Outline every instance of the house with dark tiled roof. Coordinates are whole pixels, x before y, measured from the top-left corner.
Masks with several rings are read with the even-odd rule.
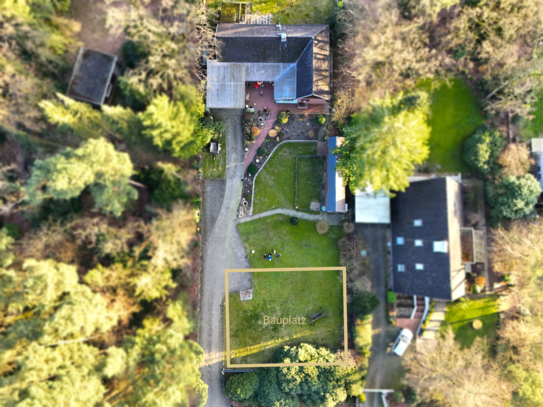
[[[282,25],[232,24],[218,24],[216,31],[216,45],[218,57],[216,61],[209,60],[207,66],[207,98],[206,103],[208,108],[244,108],[246,104],[245,95],[247,82],[269,82],[273,84],[274,99],[276,103],[291,104],[300,110],[311,104],[325,104],[330,98],[330,34],[328,25]]]
[[[463,203],[460,183],[449,177],[443,177],[414,182],[403,192],[399,192],[391,201],[391,225],[392,291],[401,294],[447,300],[455,300],[465,294],[465,265],[474,262],[473,228],[463,228]]]

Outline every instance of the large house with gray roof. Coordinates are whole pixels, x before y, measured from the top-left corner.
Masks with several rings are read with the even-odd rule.
[[[455,300],[465,295],[465,264],[474,263],[473,229],[463,227],[463,203],[460,183],[449,177],[443,177],[414,182],[403,192],[399,192],[391,201],[392,290],[396,293],[448,300]]]
[[[207,108],[245,109],[246,82],[272,82],[274,87],[274,99],[276,103],[292,104],[299,108],[312,104],[323,104],[330,99],[330,34],[328,25],[288,25],[218,24],[216,32],[217,61],[208,61],[207,70]]]

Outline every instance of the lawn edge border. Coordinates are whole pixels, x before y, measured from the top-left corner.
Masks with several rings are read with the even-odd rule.
[[[254,197],[254,193],[256,181],[256,179],[260,172],[266,165],[272,156],[273,154],[277,149],[279,147],[286,143],[315,143],[319,140],[287,140],[277,144],[266,160],[266,161],[255,175],[253,179],[252,187],[251,206],[250,211],[248,216],[253,216]]]

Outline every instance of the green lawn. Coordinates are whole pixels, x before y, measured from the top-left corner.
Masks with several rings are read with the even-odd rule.
[[[324,346],[334,350],[339,349],[343,335],[340,328],[343,324],[342,315],[342,281],[338,271],[324,272],[253,273],[253,300],[241,302],[238,293],[230,294],[231,356],[240,355],[234,362],[243,363],[265,363],[271,360],[275,352],[280,346],[297,344],[303,342]],[[252,268],[323,267],[331,267],[339,265],[339,253],[337,242],[344,234],[342,226],[331,226],[327,234],[319,235],[316,231],[315,222],[300,220],[298,225],[292,227],[287,216],[276,215],[237,225]],[[316,313],[320,305],[329,316],[319,321],[312,327],[308,325],[263,326],[263,315],[282,317],[304,316],[308,313]],[[271,262],[263,258],[263,253],[273,253],[274,249],[281,257],[273,257]]]
[[[221,151],[218,155],[214,155],[209,152],[208,147],[205,147],[204,154],[204,165],[203,169],[205,178],[225,178],[226,172],[226,137],[221,137],[220,141]]]
[[[280,17],[281,24],[327,24],[334,5],[334,0],[252,0],[253,13],[258,14],[273,14],[274,18]],[[222,1],[218,1],[208,2],[208,7],[219,7]],[[274,23],[277,21],[274,19]]]
[[[322,157],[308,157],[304,158],[298,157],[297,178],[297,204],[298,208],[310,209],[311,202],[319,202],[319,207],[320,209],[321,197],[323,188],[324,174],[324,167],[325,163]]]
[[[463,160],[463,144],[475,131],[478,126],[484,122],[479,103],[468,86],[463,80],[457,78],[452,80],[450,86],[443,84],[432,92],[431,116],[428,122],[431,128],[429,165],[432,171],[447,172],[470,172]],[[427,81],[418,86],[430,92],[431,82]]]
[[[497,296],[493,295],[488,297],[472,300],[466,298],[466,302],[456,301],[448,304],[445,320],[441,327],[442,330],[448,326],[452,327],[456,340],[461,343],[462,347],[470,347],[476,337],[487,338],[489,345],[495,341],[498,316]],[[483,328],[476,330],[472,327],[472,322],[478,318],[483,324]]]
[[[253,299],[248,301],[240,301],[239,293],[230,294],[229,301],[231,356],[233,363],[264,363],[271,362],[277,350],[283,346],[292,346],[301,343],[309,343],[329,348],[334,351],[340,350],[343,337],[341,330],[343,324],[342,311],[342,280],[337,271],[297,271],[287,272],[253,273]],[[294,319],[301,318],[296,322],[305,322],[305,324],[271,324],[271,318],[289,318]],[[317,321],[312,327],[309,323],[309,316],[318,312],[320,306],[328,315]],[[265,315],[269,318],[266,325]]]
[[[285,143],[278,147],[273,154],[268,160],[256,179],[254,187],[255,188],[254,195],[253,214],[255,214],[278,208],[283,208],[294,209],[295,195],[295,157],[299,155],[315,155],[317,148],[316,142],[306,143]]]

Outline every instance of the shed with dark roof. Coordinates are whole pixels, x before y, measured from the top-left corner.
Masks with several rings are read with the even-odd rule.
[[[392,289],[397,293],[449,300],[455,300],[465,294],[465,269],[462,260],[461,234],[462,222],[462,204],[460,183],[448,177],[413,182],[404,192],[399,192],[391,201]]]
[[[114,76],[117,58],[115,55],[108,54],[90,50],[82,47],[79,51],[68,87],[67,96],[77,100],[100,106],[105,103],[106,99],[111,96],[114,84]]]

